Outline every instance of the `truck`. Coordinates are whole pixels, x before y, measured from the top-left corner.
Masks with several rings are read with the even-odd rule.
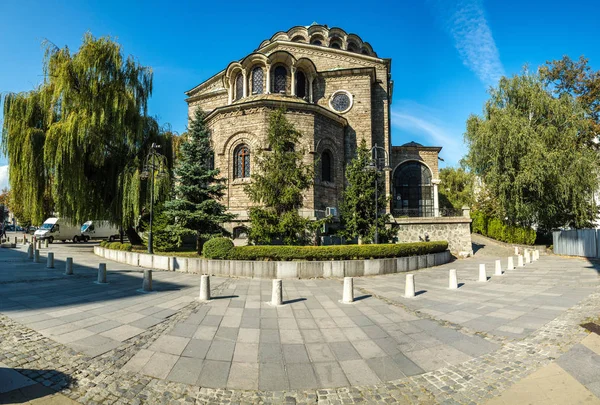
[[[81,225],[81,234],[80,239],[85,242],[87,242],[91,239],[106,239],[111,242],[120,239],[120,234],[119,229],[115,226],[107,221],[101,220],[90,220]]]
[[[51,244],[56,240],[60,240],[64,242],[71,240],[75,243],[79,242],[80,238],[80,227],[69,223],[66,221],[56,217],[52,217],[47,219],[39,229],[35,231],[34,236],[39,240],[43,240],[47,239]]]

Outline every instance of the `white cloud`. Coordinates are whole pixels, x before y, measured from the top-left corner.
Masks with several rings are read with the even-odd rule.
[[[466,148],[462,140],[462,131],[447,127],[439,117],[440,113],[435,110],[410,101],[400,101],[393,106],[391,111],[392,125],[394,128],[417,135],[432,140],[424,146],[439,146],[443,147],[440,157],[444,158],[447,164],[452,166],[456,165],[466,152]],[[403,134],[400,138],[407,139]]]
[[[5,189],[3,188],[8,188],[9,184],[8,179],[8,165],[4,165],[6,166],[0,166],[0,190]]]
[[[486,19],[484,9],[481,0],[438,0],[433,2],[436,11],[454,40],[455,46],[458,51],[464,65],[471,69],[485,85],[495,85],[501,77],[505,74],[491,30]]]

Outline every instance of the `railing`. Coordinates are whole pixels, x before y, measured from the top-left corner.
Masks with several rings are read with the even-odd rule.
[[[429,207],[425,208],[408,208],[394,209],[392,212],[394,217],[434,217],[434,211],[433,207]],[[444,208],[440,208],[438,217],[462,217],[463,213],[462,209]]]

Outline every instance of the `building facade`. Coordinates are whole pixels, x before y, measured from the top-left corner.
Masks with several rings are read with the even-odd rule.
[[[223,201],[231,212],[237,215],[237,222],[230,226],[236,237],[248,217],[247,211],[250,203],[243,186],[252,179],[253,161],[256,151],[267,147],[266,140],[270,113],[275,109],[285,107],[287,118],[303,136],[300,147],[308,152],[305,156],[306,163],[316,165],[314,186],[305,194],[303,215],[314,218],[323,217],[328,207],[339,208],[345,183],[345,167],[354,155],[357,146],[364,139],[368,147],[377,149],[381,165],[392,168],[385,172],[385,190],[390,199],[388,211],[399,216],[428,217],[439,216],[437,188],[439,182],[438,161],[439,147],[426,147],[413,142],[400,146],[391,146],[390,108],[392,97],[391,59],[380,58],[370,45],[355,34],[349,34],[341,29],[314,24],[310,26],[296,26],[285,32],[278,32],[264,42],[252,53],[239,60],[230,63],[226,68],[187,92],[188,116],[193,118],[195,109],[200,108],[207,113],[205,120],[211,134],[216,166],[227,179],[227,190]]]

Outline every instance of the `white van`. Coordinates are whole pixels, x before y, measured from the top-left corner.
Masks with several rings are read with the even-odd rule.
[[[107,239],[111,242],[119,239],[120,237],[119,229],[115,226],[106,221],[95,220],[91,220],[84,223],[81,227],[81,240],[86,242],[92,239]]]
[[[34,234],[35,237],[40,240],[48,239],[49,243],[53,243],[54,240],[61,240],[64,242],[67,240],[71,240],[76,243],[80,240],[80,227],[70,224],[65,221],[58,218],[48,218],[38,230]]]

